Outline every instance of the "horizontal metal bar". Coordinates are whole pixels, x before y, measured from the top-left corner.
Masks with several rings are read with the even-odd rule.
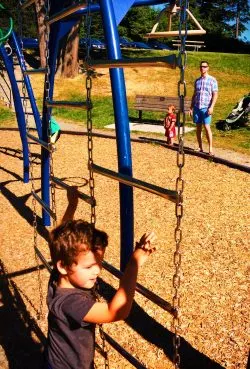
[[[105,340],[112,346],[113,346],[116,351],[121,355],[136,368],[139,369],[146,369],[147,367],[145,366],[140,362],[126,350],[116,341],[110,336],[105,332],[103,330],[104,337],[105,335]]]
[[[177,59],[175,54],[172,54],[172,55],[160,57],[137,58],[131,59],[121,59],[113,60],[115,59],[105,60],[90,60],[90,63],[88,64],[90,68],[108,68],[131,67],[148,67],[152,66],[153,67],[168,67],[174,69],[176,68],[177,64]]]
[[[175,314],[175,309],[171,306],[172,305],[157,295],[140,284],[136,282],[136,291],[144,296],[166,311],[173,315]],[[102,264],[104,269],[106,270],[119,279],[123,276],[123,273],[119,270],[105,261],[103,261]]]
[[[37,74],[43,74],[47,73],[48,69],[46,68],[40,68],[36,69],[28,69],[24,71],[23,72],[24,75]]]
[[[53,212],[43,200],[33,191],[31,191],[31,192],[33,196],[39,203],[48,214],[55,220],[56,220],[56,214],[54,213]]]
[[[22,5],[22,9],[24,9],[28,7],[34,3],[35,3],[36,0],[29,0],[25,1]]]
[[[55,220],[56,220],[56,214],[54,213],[53,212],[43,200],[33,191],[31,191],[31,193],[33,196],[39,203],[46,212]]]
[[[126,185],[144,190],[162,197],[167,199],[173,202],[176,202],[178,195],[177,191],[170,190],[139,180],[124,174],[117,173],[108,169],[100,167],[100,166],[94,164],[93,163],[91,167],[93,171],[97,173],[118,181]]]
[[[55,147],[49,143],[46,142],[40,139],[35,136],[34,136],[29,133],[27,133],[27,137],[39,144],[46,149],[51,152],[54,152],[55,151]]]
[[[46,22],[48,25],[52,24],[57,21],[67,17],[68,16],[76,12],[81,9],[87,8],[87,6],[86,1],[79,4],[76,4],[68,7],[50,17]]]
[[[92,105],[87,102],[79,102],[61,101],[53,101],[50,100],[46,101],[46,106],[49,107],[63,107],[78,108],[82,108],[87,110],[92,108]]]
[[[168,31],[164,32],[160,32],[148,33],[143,37],[147,38],[151,38],[168,37],[172,37],[179,36],[179,31]],[[187,30],[187,35],[202,35],[206,34],[206,31],[204,30]],[[185,37],[186,31],[183,31],[185,30],[181,31],[181,35]]]
[[[50,264],[46,259],[41,252],[37,247],[38,246],[34,246],[35,250],[35,252],[39,258],[42,262],[43,264],[47,269],[50,273],[51,273],[53,269]]]
[[[77,193],[78,193],[78,197],[85,201],[87,203],[91,205],[91,206],[95,206],[96,205],[96,201],[89,196],[83,193],[78,190]],[[64,189],[68,190],[71,186],[63,182],[63,181],[56,177],[51,177],[51,181],[59,186]]]

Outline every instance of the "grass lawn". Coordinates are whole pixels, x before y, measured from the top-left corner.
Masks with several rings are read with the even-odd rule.
[[[199,64],[201,60],[207,60],[210,64],[210,74],[217,78],[219,86],[219,97],[214,112],[212,126],[215,147],[227,148],[244,153],[249,153],[250,143],[250,125],[226,132],[216,129],[216,122],[225,119],[240,98],[249,92],[250,78],[250,55],[187,51],[187,66],[185,72],[185,79],[187,87],[187,96],[192,97],[194,80],[199,76]],[[136,68],[124,69],[128,102],[129,115],[132,119],[138,117],[138,112],[133,109],[135,94],[143,94],[169,96],[177,96],[177,85],[180,78],[179,69],[153,68]],[[100,69],[93,80],[92,98],[93,102],[93,128],[101,128],[114,122],[111,91],[109,73],[107,69]],[[85,78],[82,74],[73,79],[56,78],[54,93],[55,100],[63,100],[84,101],[86,96],[85,87]],[[74,122],[85,125],[86,119],[86,112],[79,109],[53,109],[53,114],[59,121]],[[174,53],[166,51],[155,51],[127,50],[122,52],[124,57],[158,56]],[[43,89],[43,81],[42,76],[31,76],[32,84],[39,108],[41,109]],[[0,107],[0,126],[10,125],[13,120],[12,114],[6,107]],[[165,114],[146,112],[143,115],[145,119],[162,119]],[[191,140],[196,140],[195,133],[191,132],[187,134]],[[189,119],[188,124],[192,124]]]

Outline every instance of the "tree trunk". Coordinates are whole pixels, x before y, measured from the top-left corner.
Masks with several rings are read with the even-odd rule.
[[[43,69],[44,68],[46,67],[46,46],[45,33],[46,27],[44,23],[45,14],[45,10],[44,6],[45,0],[38,0],[35,2],[37,21],[38,33],[38,37],[40,56],[40,65]]]
[[[236,32],[235,36],[237,40],[239,36],[239,31],[240,15],[240,6],[238,1],[237,5],[236,14]]]
[[[78,73],[79,64],[78,61],[79,36],[80,19],[72,29],[63,45],[60,58],[58,62],[57,73],[61,73],[61,77],[70,78],[75,77]],[[45,37],[46,33],[46,27],[44,23],[45,13],[45,0],[38,0],[35,2],[37,19],[38,34],[40,57],[40,65],[42,68],[46,67],[46,41]]]
[[[61,64],[62,62],[61,71],[61,76],[65,78],[72,78],[78,75],[79,69],[78,51],[79,47],[79,35],[80,19],[79,22],[74,26],[72,28],[67,38],[66,46],[64,50],[63,49]]]

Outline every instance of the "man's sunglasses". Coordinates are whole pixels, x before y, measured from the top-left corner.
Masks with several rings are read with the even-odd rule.
[[[205,66],[201,65],[200,68],[207,68],[209,66]]]

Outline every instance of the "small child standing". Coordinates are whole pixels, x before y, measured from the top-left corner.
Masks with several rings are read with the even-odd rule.
[[[173,145],[173,140],[176,136],[176,129],[175,127],[176,121],[175,106],[173,105],[169,105],[167,111],[167,113],[164,119],[165,136],[167,137],[167,142],[169,145]]]
[[[136,245],[135,249],[121,279],[119,288],[110,302],[96,302],[95,289],[97,279],[102,267],[102,262],[108,241],[108,237],[106,233],[97,229],[87,222],[82,220],[72,220],[78,201],[76,188],[68,192],[69,203],[63,218],[63,222],[51,232],[49,243],[51,257],[54,268],[49,283],[47,301],[49,310],[48,321],[48,343],[46,353],[46,369],[94,369],[95,324],[107,323],[125,319],[129,314],[133,300],[138,272],[140,268],[155,249],[151,244],[155,238],[154,233],[144,234]]]

